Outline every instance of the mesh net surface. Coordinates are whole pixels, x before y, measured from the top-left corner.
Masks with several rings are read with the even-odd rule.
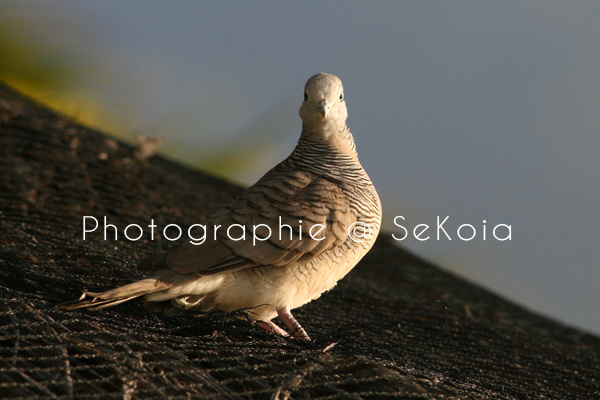
[[[141,277],[135,268],[141,258],[178,244],[162,240],[123,241],[122,230],[131,223],[147,226],[152,218],[160,228],[171,222],[185,227],[202,221],[213,210],[240,192],[240,188],[162,158],[138,160],[129,146],[78,125],[35,104],[0,85],[0,398],[127,399],[179,398],[234,399],[591,399],[600,398],[600,339],[543,318],[440,269],[394,245],[388,233],[383,232],[373,251],[332,291],[294,312],[313,339],[311,343],[275,336],[257,327],[241,313],[167,317],[149,312],[137,301],[100,311],[63,311],[55,305],[76,298],[83,289],[105,290]],[[119,228],[120,240],[104,240],[100,232],[82,240],[84,215],[104,217]]]

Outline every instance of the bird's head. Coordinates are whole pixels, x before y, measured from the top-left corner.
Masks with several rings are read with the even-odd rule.
[[[335,75],[324,73],[320,73],[310,78],[305,85],[304,96],[304,100],[299,110],[299,114],[302,119],[305,131],[315,134],[332,134],[343,131],[346,125],[346,120],[348,116],[346,105],[344,99],[344,92],[341,80]]]

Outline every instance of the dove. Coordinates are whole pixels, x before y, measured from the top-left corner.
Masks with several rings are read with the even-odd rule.
[[[218,310],[229,312],[243,309],[263,328],[274,333],[299,339],[312,340],[292,314],[292,310],[320,297],[322,293],[331,290],[371,249],[379,232],[381,223],[381,203],[373,184],[359,161],[353,136],[346,123],[348,114],[341,80],[335,75],[320,73],[307,80],[299,113],[302,120],[302,129],[299,141],[289,157],[277,165],[235,199],[215,212],[206,222],[206,237],[212,238],[198,246],[190,242],[142,261],[137,268],[148,273],[147,278],[101,293],[85,292],[80,299],[62,308],[71,309],[83,308],[98,309],[116,305],[139,297],[153,309],[160,309],[169,315],[179,311],[202,313]],[[239,236],[254,231],[261,240],[245,240]],[[272,321],[277,315],[285,325],[287,331]]]

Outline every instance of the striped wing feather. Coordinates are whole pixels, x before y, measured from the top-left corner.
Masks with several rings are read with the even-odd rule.
[[[343,243],[347,238],[347,230],[358,218],[351,209],[348,200],[338,185],[311,173],[296,170],[282,171],[280,164],[227,206],[220,209],[206,222],[206,241],[198,246],[187,242],[172,251],[151,257],[140,264],[140,268],[146,270],[157,270],[168,269],[181,274],[193,273],[207,275],[261,266],[282,266],[294,261],[306,262]],[[234,240],[242,236],[242,228],[233,224],[245,226],[245,240]],[[192,235],[199,237],[203,232],[197,229]],[[254,232],[258,238],[269,238],[254,242]],[[314,240],[308,235],[312,232],[318,240]]]

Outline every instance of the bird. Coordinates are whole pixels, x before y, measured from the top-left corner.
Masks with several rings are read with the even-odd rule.
[[[147,258],[140,262],[138,269],[147,273],[147,278],[101,293],[85,291],[80,299],[62,307],[68,309],[86,308],[100,309],[142,297],[145,304],[171,314],[178,311],[203,313],[219,310],[227,312],[245,310],[259,326],[273,333],[297,339],[312,340],[290,311],[317,298],[334,287],[372,248],[380,229],[382,214],[381,203],[375,187],[359,161],[353,136],[347,125],[348,114],[342,82],[337,76],[321,72],[309,78],[304,87],[304,96],[299,112],[302,122],[301,136],[291,154],[238,196],[207,219],[205,225],[207,240],[199,246],[188,241],[176,248]],[[287,332],[272,321],[277,315],[285,325]],[[250,233],[257,235],[250,240]]]

